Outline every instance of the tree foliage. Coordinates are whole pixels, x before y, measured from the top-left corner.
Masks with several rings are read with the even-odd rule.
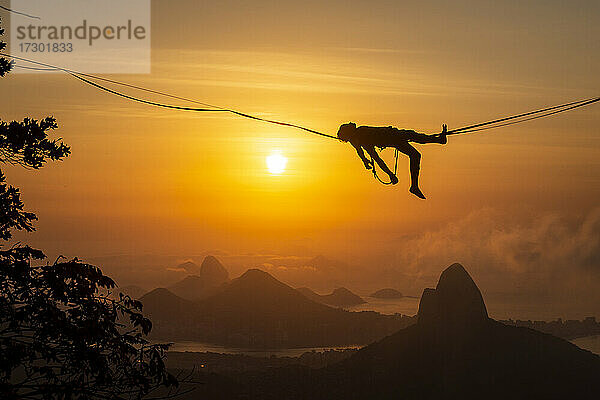
[[[71,399],[112,399],[141,398],[162,386],[177,387],[177,379],[167,372],[163,360],[167,345],[150,343],[146,338],[152,327],[151,321],[142,315],[142,303],[122,294],[114,297],[115,282],[103,274],[99,268],[76,259],[68,260],[61,258],[50,265],[43,252],[21,244],[9,246],[13,231],[33,231],[36,214],[25,211],[18,189],[6,183],[5,175],[0,170],[0,399]],[[51,139],[49,134],[58,127],[54,118],[48,117],[41,120],[26,118],[22,121],[0,122],[0,162],[38,170],[48,161],[64,160],[70,153],[70,148],[59,139]],[[0,77],[9,72],[12,63],[0,57]],[[7,45],[0,41],[0,51]]]
[[[22,122],[13,121],[9,123],[0,121],[0,162],[6,164],[19,165],[26,168],[39,169],[49,160],[62,160],[70,154],[70,148],[59,139],[49,139],[49,132],[57,128],[57,124],[54,118],[48,117],[40,121],[26,117]],[[33,231],[33,221],[37,219],[35,214],[23,210],[24,206],[18,189],[6,183],[6,178],[0,170],[0,239],[7,240],[12,237],[11,229]]]
[[[65,159],[70,153],[70,148],[59,139],[49,139],[49,133],[58,127],[56,121],[53,117],[46,117],[40,121],[26,117],[22,122],[15,121],[9,122],[0,121],[0,163],[5,164],[19,165],[26,168],[39,169],[49,160],[53,161]],[[6,183],[6,178],[0,169],[0,240],[8,240],[12,237],[11,229],[30,231],[34,230],[33,223],[37,218],[33,213],[24,211],[24,205],[20,197],[20,193],[18,189]],[[0,77],[4,76],[12,69],[12,63],[7,59],[0,56]],[[6,48],[6,43],[0,40],[0,52]],[[4,29],[0,28],[0,36],[4,33]]]
[[[115,300],[108,291],[116,286],[114,281],[103,274],[99,268],[76,260],[60,260],[50,265],[33,266],[33,263],[44,258],[43,252],[22,246],[0,252],[0,350],[0,393],[2,398],[83,398],[92,399],[137,398],[162,385],[176,385],[176,379],[166,371],[163,358],[167,345],[151,345],[145,337],[150,332],[152,323],[141,314],[142,303],[122,294]]]
[[[57,128],[56,120],[52,117],[47,117],[40,121],[26,117],[22,122],[13,121],[9,123],[4,122],[0,122],[0,157],[3,162],[22,166],[28,168],[38,169],[42,167],[47,160],[61,160],[70,154],[70,148],[63,143],[60,138],[52,140],[48,137],[49,131]]]
[[[7,73],[9,72],[12,66],[10,62],[10,61],[5,58],[0,57],[0,77],[2,77]],[[1,51],[5,50],[6,46],[7,46],[5,42],[0,41],[0,51]],[[4,35],[4,30],[0,25],[0,36]],[[0,19],[0,24],[1,22],[1,17]]]

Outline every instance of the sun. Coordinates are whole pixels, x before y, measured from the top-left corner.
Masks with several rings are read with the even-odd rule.
[[[288,159],[283,155],[276,153],[274,153],[266,157],[266,163],[269,173],[274,174],[282,174],[285,170]]]

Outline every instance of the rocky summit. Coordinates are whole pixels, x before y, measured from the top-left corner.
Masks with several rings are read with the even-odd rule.
[[[199,275],[203,282],[207,286],[217,286],[222,284],[229,280],[229,273],[221,263],[214,256],[210,256],[210,255],[205,257],[201,265]]]
[[[471,277],[461,264],[455,263],[443,271],[435,289],[425,289],[421,298],[418,315],[419,323],[431,323],[440,324],[447,328],[464,326],[466,324],[479,323],[489,320],[487,310],[481,292]]]

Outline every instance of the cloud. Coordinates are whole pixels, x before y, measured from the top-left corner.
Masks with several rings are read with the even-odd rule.
[[[430,54],[439,53],[438,51],[424,50],[406,49],[384,48],[355,47],[341,47],[339,48],[333,48],[335,49],[361,53],[389,54],[403,54],[407,55],[422,54]]]
[[[600,208],[596,208],[582,218],[574,219],[554,214],[549,214],[524,220],[510,214],[488,209],[475,212],[464,218],[442,228],[405,241],[396,251],[396,272],[402,272],[416,281],[430,281],[439,275],[441,269],[453,262],[462,262],[482,288],[491,292],[536,294],[542,297],[598,297],[596,289],[600,283]]]
[[[422,288],[435,286],[442,270],[454,262],[461,262],[473,276],[495,316],[512,317],[551,318],[573,316],[579,318],[589,315],[600,315],[600,293],[597,289],[600,284],[600,207],[576,218],[569,217],[563,214],[534,212],[527,213],[493,209],[481,209],[436,229],[432,229],[410,237],[399,234],[373,254],[354,257],[346,263],[321,256],[315,257],[293,254],[230,254],[218,256],[234,278],[250,268],[261,268],[293,287],[307,286],[318,291],[328,292],[337,287],[344,286],[361,293],[387,287],[394,287],[409,295],[420,295]],[[134,283],[146,287],[167,286],[189,274],[181,264],[183,257],[132,257],[94,259],[122,284]],[[199,262],[203,256],[194,256],[189,259]]]

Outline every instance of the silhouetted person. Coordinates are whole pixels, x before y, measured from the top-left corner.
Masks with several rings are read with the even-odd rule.
[[[372,162],[365,157],[364,151],[366,151],[372,158],[389,177],[392,184],[398,183],[398,178],[388,167],[378,154],[375,147],[384,148],[391,147],[395,148],[400,152],[407,155],[410,160],[411,184],[409,191],[421,199],[425,199],[425,197],[419,188],[418,183],[421,154],[408,142],[413,142],[423,144],[430,143],[447,144],[447,127],[444,123],[442,132],[439,134],[429,135],[416,132],[412,130],[400,129],[391,126],[385,127],[377,127],[363,126],[357,127],[355,123],[348,123],[340,126],[337,136],[341,140],[350,143],[356,150],[367,170],[373,168]]]

